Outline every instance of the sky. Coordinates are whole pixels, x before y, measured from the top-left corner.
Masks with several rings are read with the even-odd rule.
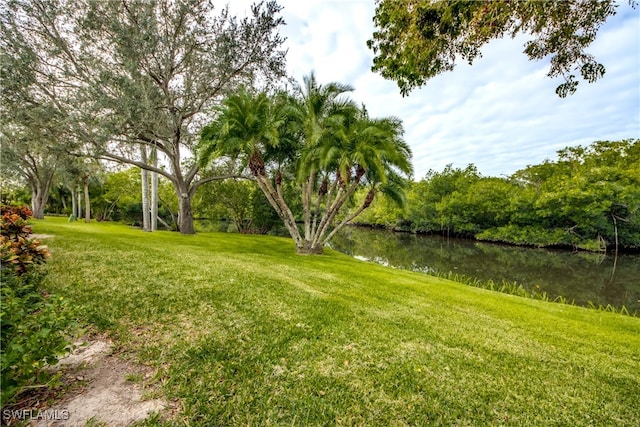
[[[549,60],[530,61],[523,52],[525,42],[531,38],[524,35],[492,41],[482,49],[483,56],[470,65],[461,61],[453,70],[430,80],[427,85],[402,98],[396,83],[371,72],[373,54],[365,44],[374,32],[375,0],[279,0],[286,25],[279,31],[286,39],[288,73],[298,81],[313,71],[319,83],[340,82],[353,86],[352,99],[365,105],[372,117],[394,116],[402,119],[405,131],[404,138],[413,151],[414,178],[420,180],[431,169],[440,171],[448,164],[463,168],[472,162],[483,176],[508,176],[527,166],[556,159],[556,151],[568,146],[587,145],[595,141],[640,138],[640,8],[632,9],[625,0],[619,3],[618,13],[602,25],[596,41],[586,50],[607,68],[603,78],[591,84],[581,80],[576,93],[563,99],[556,96],[555,89],[564,80],[548,78]],[[230,10],[240,16],[247,12],[252,1],[232,0]]]

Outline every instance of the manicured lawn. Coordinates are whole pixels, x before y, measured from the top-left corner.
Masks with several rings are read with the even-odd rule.
[[[181,425],[377,425],[386,426],[415,425],[640,425],[640,319],[615,314],[504,295],[424,275],[362,262],[329,250],[322,256],[297,256],[291,240],[273,237],[212,233],[184,236],[168,232],[145,233],[117,224],[66,223],[66,219],[50,218],[34,222],[34,232],[55,235],[46,241],[53,253],[47,284],[51,291],[64,295],[81,308],[82,321],[108,333],[124,351],[139,362],[155,367],[160,390],[169,399],[178,399],[181,410],[174,422]]]

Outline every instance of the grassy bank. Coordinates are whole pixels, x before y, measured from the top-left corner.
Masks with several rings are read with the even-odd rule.
[[[63,219],[52,218],[34,222],[34,231],[56,236],[45,240],[53,252],[47,286],[82,307],[81,320],[111,334],[123,350],[142,363],[153,366],[162,392],[170,399],[178,399],[181,410],[175,423],[194,425],[640,425],[640,319],[610,313],[504,295],[429,276],[362,262],[328,250],[324,256],[297,257],[290,239],[218,233],[184,236],[167,232],[145,233],[115,224],[68,223]]]

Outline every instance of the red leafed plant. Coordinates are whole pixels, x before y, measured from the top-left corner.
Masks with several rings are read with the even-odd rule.
[[[45,368],[58,362],[58,358],[70,349],[69,335],[74,328],[73,313],[63,298],[46,292],[41,286],[47,270],[42,265],[50,255],[48,249],[35,239],[31,238],[31,227],[26,224],[32,212],[27,207],[0,206],[0,212],[0,292],[0,322],[1,326],[0,367],[0,407],[14,402],[23,391],[30,389],[56,385],[60,374],[54,374]]]
[[[50,254],[46,246],[42,245],[40,241],[36,239],[29,238],[32,229],[27,222],[32,213],[28,207],[0,206],[0,260],[3,269],[8,268],[13,270],[16,274],[21,275],[26,273],[35,265],[44,263]]]

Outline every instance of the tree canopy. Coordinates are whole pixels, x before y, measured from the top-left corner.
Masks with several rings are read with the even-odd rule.
[[[415,232],[463,236],[484,240],[539,246],[564,246],[596,251],[622,248],[636,251],[640,245],[640,140],[629,139],[618,141],[598,141],[586,147],[569,147],[559,151],[557,160],[529,166],[516,172],[509,178],[483,177],[472,164],[464,169],[447,166],[442,172],[430,171],[422,181],[413,183],[408,193],[407,213],[397,213],[394,227]],[[366,216],[363,221],[377,225],[388,225],[374,222]]]
[[[68,117],[65,110],[59,107],[63,97],[53,87],[49,90],[56,95],[54,100],[43,93],[37,82],[36,71],[24,65],[33,61],[29,58],[16,58],[11,51],[13,47],[6,45],[4,41],[0,41],[2,49],[0,67],[0,152],[2,168],[0,172],[3,179],[17,176],[28,183],[32,194],[31,203],[34,218],[44,218],[44,210],[54,178],[57,169],[65,164],[65,149],[70,149],[74,140],[69,134]]]
[[[7,0],[1,15],[3,55],[11,57],[14,71],[25,74],[37,83],[41,96],[56,100],[58,91],[64,94],[59,108],[73,119],[73,134],[84,146],[75,153],[137,166],[161,174],[172,182],[179,200],[180,231],[184,233],[194,233],[191,200],[198,186],[215,178],[201,176],[198,164],[191,157],[200,128],[211,119],[211,108],[219,103],[225,93],[243,84],[266,84],[284,77],[284,51],[280,49],[283,41],[277,31],[283,20],[278,15],[281,8],[274,1],[253,5],[249,17],[239,19],[230,15],[227,8],[215,8],[211,0],[131,0],[117,1],[71,0]],[[146,150],[158,150],[166,167],[155,166],[144,160]]]
[[[383,77],[396,81],[403,96],[413,89],[424,85],[430,79],[442,73],[453,70],[457,59],[472,63],[481,53],[481,48],[490,41],[507,35],[513,37],[520,33],[530,34],[533,38],[525,43],[524,53],[533,61],[552,56],[548,77],[562,77],[565,81],[557,87],[556,92],[561,98],[575,92],[578,86],[577,73],[587,82],[593,83],[604,75],[606,68],[585,50],[594,41],[601,26],[608,18],[616,13],[616,5],[613,0],[578,0],[556,1],[525,0],[513,1],[433,1],[379,0],[373,21],[377,28],[367,43],[375,54],[372,70],[380,73]]]

